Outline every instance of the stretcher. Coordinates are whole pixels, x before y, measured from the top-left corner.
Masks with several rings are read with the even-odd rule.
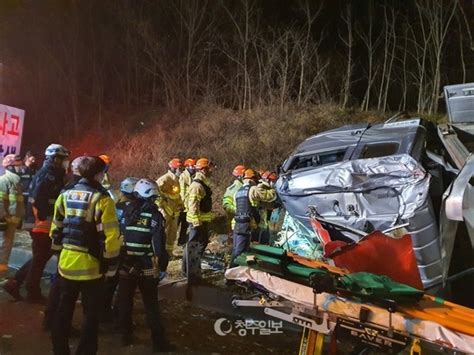
[[[320,354],[326,345],[328,353],[335,353],[338,340],[347,340],[351,343],[370,348],[386,353],[396,353],[409,348],[411,354],[419,353],[423,350],[469,354],[474,353],[474,310],[454,304],[426,295],[415,305],[403,305],[393,309],[369,303],[360,303],[355,300],[328,293],[315,293],[313,288],[261,270],[245,266],[239,266],[226,271],[225,278],[242,283],[259,291],[261,298],[254,300],[233,300],[234,306],[246,306],[263,307],[266,314],[295,324],[303,328],[302,340],[300,346],[300,354]],[[331,341],[325,345],[324,337],[331,336]],[[299,261],[309,264],[316,261],[307,259]],[[331,271],[343,273],[340,269],[335,268]]]

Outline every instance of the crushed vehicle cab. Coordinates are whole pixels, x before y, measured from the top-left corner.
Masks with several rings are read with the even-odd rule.
[[[464,253],[467,239],[470,259],[466,265],[472,264],[474,237],[474,195],[473,191],[474,159],[472,153],[474,118],[474,84],[462,84],[473,89],[464,90],[458,86],[445,88],[450,124],[437,125],[419,118],[404,120],[390,120],[384,123],[351,125],[320,133],[307,139],[286,159],[280,170],[280,177],[276,186],[278,194],[289,216],[310,230],[308,210],[312,205],[321,218],[334,225],[345,226],[349,229],[341,229],[331,237],[347,241],[358,241],[362,236],[356,233],[350,233],[350,228],[367,233],[392,230],[403,225],[403,232],[410,234],[423,286],[429,288],[443,285],[448,278],[453,251],[456,238],[463,238]],[[317,244],[317,239],[305,236],[307,242]]]

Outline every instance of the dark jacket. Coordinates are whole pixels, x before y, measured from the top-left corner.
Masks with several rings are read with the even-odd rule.
[[[46,160],[42,168],[35,174],[30,187],[30,197],[33,201],[33,207],[37,209],[38,214],[37,216],[39,220],[43,221],[48,219],[48,217],[52,217],[54,212],[54,203],[61,192],[64,186],[65,171],[61,168],[54,167],[51,160]]]

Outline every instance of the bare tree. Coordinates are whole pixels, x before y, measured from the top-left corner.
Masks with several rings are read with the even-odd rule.
[[[353,33],[352,8],[352,4],[348,3],[346,6],[346,11],[342,18],[345,23],[347,28],[347,38],[343,37],[340,34],[339,36],[341,40],[347,49],[347,55],[346,70],[344,80],[343,90],[342,95],[342,101],[341,106],[344,110],[346,108],[349,102],[351,94],[351,87],[353,68],[353,52],[352,54],[354,44]]]

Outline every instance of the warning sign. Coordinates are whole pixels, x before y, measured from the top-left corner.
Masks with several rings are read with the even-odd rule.
[[[24,119],[25,111],[20,109],[0,104],[0,159],[9,154],[20,154],[21,143],[24,123]]]

